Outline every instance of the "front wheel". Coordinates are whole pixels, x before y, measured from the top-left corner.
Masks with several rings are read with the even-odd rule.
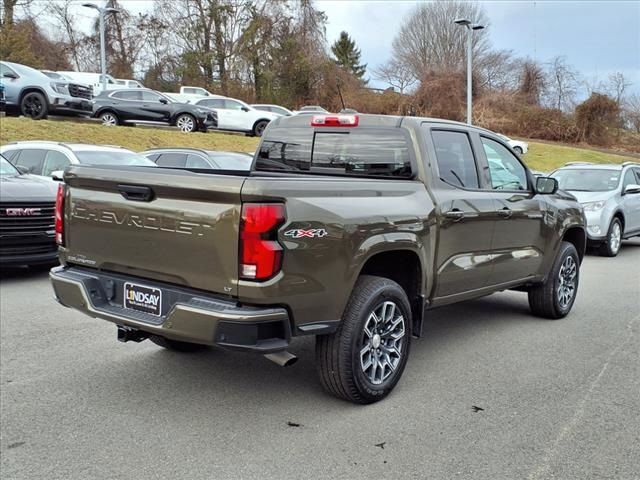
[[[621,246],[623,230],[621,222],[619,218],[614,218],[611,223],[608,230],[607,236],[603,244],[600,246],[599,251],[600,255],[608,257],[615,257],[619,252]]]
[[[119,119],[118,117],[115,113],[107,111],[109,112],[103,112],[99,117],[102,123],[102,125],[107,126],[117,126],[119,123]]]
[[[196,131],[197,127],[196,122],[194,117],[188,114],[180,114],[176,120],[176,125],[182,132],[189,133]]]
[[[570,311],[575,301],[579,282],[579,259],[577,251],[573,244],[563,241],[553,265],[544,283],[531,288],[528,293],[528,297],[530,308],[533,314],[540,317],[551,319],[557,319],[565,317]]]
[[[20,106],[22,115],[29,117],[35,120],[46,119],[48,112],[48,107],[46,99],[40,92],[30,92],[25,95],[22,100]]]
[[[257,122],[254,126],[253,131],[253,135],[258,137],[262,136],[269,122],[265,120],[264,120]]]
[[[518,155],[522,155],[523,153],[523,149],[521,147],[517,146],[516,146],[512,148]]]
[[[369,404],[385,398],[393,389],[401,377],[408,358],[410,349],[412,317],[409,301],[405,292],[396,282],[385,278],[370,276],[361,276],[358,280],[346,308],[340,325],[335,333],[328,335],[318,335],[316,341],[316,365],[322,385],[331,394],[349,401],[360,404]]]

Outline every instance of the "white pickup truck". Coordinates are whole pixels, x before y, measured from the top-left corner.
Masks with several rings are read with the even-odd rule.
[[[162,92],[166,95],[182,103],[194,103],[198,100],[207,97],[216,96],[205,89],[201,87],[196,87],[184,86],[180,88],[180,93],[174,93]]]

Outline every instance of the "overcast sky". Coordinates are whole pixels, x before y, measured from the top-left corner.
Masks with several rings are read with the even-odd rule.
[[[613,0],[590,1],[516,0],[480,1],[490,18],[489,36],[492,46],[497,49],[511,49],[517,56],[528,57],[544,62],[558,55],[563,55],[583,76],[591,81],[595,78],[605,81],[609,74],[621,71],[632,84],[630,90],[640,93],[640,0],[617,1]],[[375,67],[389,58],[392,39],[406,16],[418,2],[399,0],[316,0],[317,8],[324,11],[328,17],[327,38],[329,45],[338,38],[340,31],[345,30],[351,35],[362,52],[362,61],[370,67]],[[148,11],[150,2],[146,0],[120,0],[132,12]],[[84,17],[90,16],[90,12],[78,5],[78,13]],[[374,80],[370,83],[375,86],[383,86]]]

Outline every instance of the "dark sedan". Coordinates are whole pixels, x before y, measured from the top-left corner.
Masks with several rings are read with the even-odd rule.
[[[213,151],[190,148],[160,148],[144,151],[139,154],[153,161],[159,166],[173,168],[201,169],[249,171],[253,160],[253,155],[247,153],[237,152]]]
[[[217,126],[217,113],[211,109],[183,103],[179,103],[153,90],[137,88],[138,89],[120,89],[103,91],[94,100],[93,116],[102,120],[103,125],[112,126],[127,123],[160,123],[178,127],[184,132],[206,131]]]

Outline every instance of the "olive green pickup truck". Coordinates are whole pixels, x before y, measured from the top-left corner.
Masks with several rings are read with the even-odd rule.
[[[407,361],[412,337],[419,337],[430,309],[508,289],[526,292],[532,313],[553,320],[568,315],[576,298],[580,266],[586,242],[583,210],[573,197],[558,190],[555,179],[535,178],[503,140],[492,132],[462,124],[428,118],[330,114],[284,117],[271,122],[262,138],[250,172],[142,167],[69,167],[57,198],[56,234],[62,265],[50,271],[56,298],[63,305],[116,324],[120,341],[141,341],[147,338],[166,348],[187,352],[208,345],[263,354],[283,366],[296,360],[288,350],[292,337],[315,334],[317,367],[322,385],[332,394],[359,404],[382,400],[399,381]]]

